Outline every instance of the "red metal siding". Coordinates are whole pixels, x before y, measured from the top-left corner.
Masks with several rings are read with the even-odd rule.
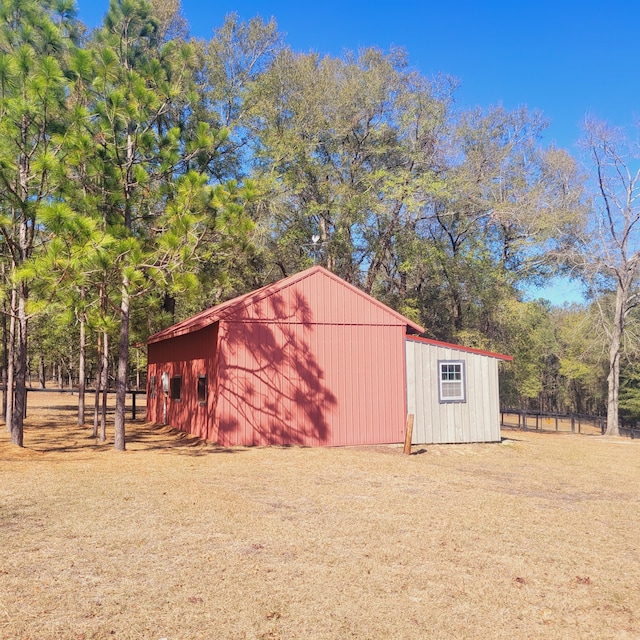
[[[224,446],[237,445],[296,444],[305,446],[366,444],[400,442],[403,437],[405,413],[403,327],[299,324],[281,323],[268,325],[229,323],[221,334],[221,350],[219,374],[218,431],[217,441]]]
[[[163,408],[164,398],[161,379],[163,372],[167,372],[170,377],[181,376],[181,400],[167,399],[167,422],[176,428],[210,440],[210,432],[215,412],[216,390],[216,362],[218,325],[215,324],[197,332],[162,342],[149,344],[148,361],[148,379],[150,384],[152,377],[155,377],[156,391],[155,398],[147,402],[147,419],[156,422],[163,422]],[[208,391],[206,404],[200,404],[197,397],[198,379],[200,375],[206,375]],[[150,389],[147,389],[147,398],[151,396]]]

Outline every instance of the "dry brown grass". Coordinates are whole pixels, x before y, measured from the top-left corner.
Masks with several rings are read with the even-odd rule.
[[[639,441],[586,436],[506,432],[503,444],[414,447],[414,456],[403,456],[400,447],[313,449],[293,448],[219,449],[140,422],[129,425],[129,451],[119,454],[93,441],[89,430],[76,428],[58,398],[58,410],[31,411],[22,451],[10,446],[5,432],[0,438],[0,639],[176,639],[307,638],[313,639],[538,638],[640,638]]]

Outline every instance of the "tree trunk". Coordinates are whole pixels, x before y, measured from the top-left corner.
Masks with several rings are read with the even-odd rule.
[[[2,325],[2,345],[3,349],[2,356],[2,383],[3,387],[2,396],[2,418],[6,418],[7,394],[7,373],[8,359],[7,355],[8,343],[8,329],[7,324],[6,301],[3,304]]]
[[[11,431],[11,427],[14,403],[14,385],[15,363],[15,341],[16,319],[16,313],[17,291],[14,286],[11,293],[10,315],[7,357],[8,361],[7,366],[7,398],[5,416],[5,421],[9,432]]]
[[[18,285],[18,336],[16,358],[15,385],[15,393],[14,404],[11,423],[11,439],[12,443],[21,447],[23,446],[23,427],[27,396],[26,385],[27,350],[27,323],[26,303],[28,296],[28,290],[26,284],[22,283]]]
[[[402,209],[403,203],[403,199],[394,206],[393,216],[384,232],[381,235],[378,247],[374,253],[369,267],[367,271],[367,276],[364,289],[366,293],[370,295],[377,278],[383,266],[385,257],[390,253],[392,244],[398,225],[399,220],[398,217]]]
[[[28,334],[26,305],[28,297],[28,288],[26,282],[19,282],[16,286],[18,337],[15,362],[15,389],[11,419],[11,443],[23,447],[23,426],[26,407],[26,376],[28,352],[27,347],[27,338]],[[32,237],[30,233],[29,192],[28,186],[30,169],[30,157],[21,151],[18,163],[18,189],[22,206],[19,211],[17,259],[14,267],[19,267],[28,259],[32,245]],[[22,117],[20,136],[23,150],[27,148],[28,116],[26,112]]]
[[[619,436],[619,391],[620,369],[620,358],[621,342],[624,329],[625,313],[625,302],[628,297],[628,292],[625,286],[619,283],[616,292],[616,303],[612,329],[610,337],[609,360],[608,389],[607,416],[607,422],[606,435]]]
[[[330,271],[334,271],[335,267],[335,262],[332,255],[331,256],[330,248],[328,244],[329,238],[329,223],[328,219],[324,215],[320,215],[319,223],[320,237],[322,243],[326,250],[326,268]]]
[[[129,328],[130,310],[129,293],[128,289],[129,285],[128,279],[125,274],[123,277],[121,296],[122,295],[120,314],[120,331],[118,355],[118,364],[116,380],[116,401],[114,431],[114,449],[121,451],[125,451],[125,414],[126,392],[128,373],[129,339]]]
[[[109,354],[108,337],[108,333],[105,329],[103,332],[103,343],[102,366],[101,376],[102,396],[101,415],[100,420],[101,424],[100,435],[100,442],[106,442],[106,417],[107,413],[108,391],[109,374],[108,369]]]
[[[136,390],[140,390],[140,353],[139,349],[136,349]]]
[[[463,326],[463,311],[461,297],[460,293],[457,288],[454,286],[451,293],[452,301],[451,311],[452,313],[453,325],[456,331],[460,331]]]
[[[102,357],[101,334],[98,334],[97,353],[97,367],[95,379],[94,410],[93,433],[94,438],[98,437],[99,414],[100,400],[100,394],[102,375]]]
[[[82,310],[80,317],[79,369],[78,388],[78,425],[82,427],[85,423],[85,398],[86,356],[86,324],[84,310]]]
[[[45,369],[44,358],[41,354],[39,357],[39,372],[38,372],[40,388],[45,389],[46,387],[46,382]]]

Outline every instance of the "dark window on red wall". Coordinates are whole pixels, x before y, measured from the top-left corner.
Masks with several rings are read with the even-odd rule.
[[[170,379],[170,398],[174,400],[181,400],[181,388],[182,380],[181,376],[175,376]]]
[[[208,395],[207,375],[200,375],[198,378],[197,396],[197,400],[199,404],[206,404]]]

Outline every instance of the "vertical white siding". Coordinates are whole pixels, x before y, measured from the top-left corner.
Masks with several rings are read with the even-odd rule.
[[[498,382],[498,360],[493,357],[442,346],[406,340],[407,388],[407,412],[415,415],[412,444],[483,442],[500,441],[499,391]],[[466,402],[440,403],[438,393],[438,360],[452,360],[465,362]]]

